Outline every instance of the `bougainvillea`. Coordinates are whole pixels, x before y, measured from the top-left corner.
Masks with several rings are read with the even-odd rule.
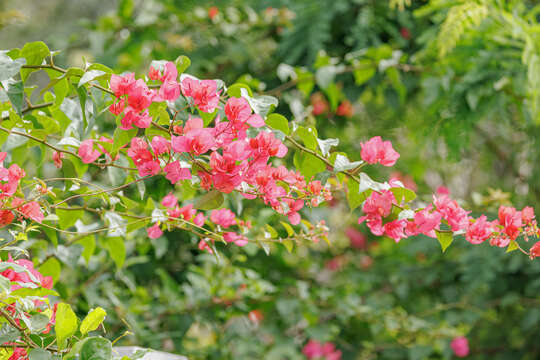
[[[332,150],[340,142],[336,139],[319,139],[315,127],[288,120],[274,111],[279,102],[269,95],[255,95],[247,85],[237,84],[227,87],[219,80],[200,80],[184,73],[190,61],[180,56],[175,62],[154,61],[146,75],[138,77],[133,73],[117,75],[103,65],[93,64],[83,69],[64,69],[54,65],[54,56],[43,43],[37,42],[10,51],[1,59],[8,71],[1,74],[12,82],[1,83],[9,99],[2,103],[2,133],[29,142],[28,148],[38,146],[46,161],[63,172],[64,176],[30,179],[23,183],[26,171],[13,162],[7,169],[3,164],[9,155],[12,161],[16,154],[1,153],[0,181],[1,225],[13,227],[13,243],[41,231],[50,239],[54,236],[82,236],[101,232],[106,233],[109,241],[103,243],[120,268],[126,259],[122,237],[144,227],[149,241],[159,239],[165,232],[180,229],[194,234],[199,250],[218,256],[223,246],[247,247],[250,243],[269,251],[269,244],[281,244],[289,251],[297,244],[327,240],[328,228],[324,220],[312,225],[302,214],[331,200],[333,192],[346,190],[351,212],[361,205],[363,214],[357,222],[366,224],[374,235],[388,237],[396,241],[421,234],[438,239],[444,252],[457,235],[474,245],[488,241],[492,246],[507,247],[508,251],[518,249],[532,259],[539,256],[539,230],[532,207],[518,209],[501,206],[497,218],[489,222],[486,214],[475,218],[446,192],[432,195],[431,203],[416,202],[416,193],[395,178],[383,182],[373,181],[367,173],[371,166],[393,167],[400,157],[391,142],[376,136],[361,143],[359,154],[347,154]],[[48,304],[47,295],[55,295],[51,280],[38,274],[27,260],[8,261],[2,276],[10,282],[2,290],[15,293],[27,283],[33,292],[21,292],[7,304],[16,312],[3,311],[2,316],[18,333],[4,345],[14,347],[13,358],[25,358],[27,348],[46,348],[28,337],[28,332],[41,336],[33,322],[26,321],[28,311],[47,313],[37,305]],[[104,341],[96,336],[79,341],[103,321],[102,310],[93,309],[80,326],[69,305],[61,303],[46,314],[47,320],[40,329],[54,325],[57,345],[51,348],[58,352],[82,353],[87,345]],[[287,236],[281,236],[271,224],[252,224],[249,215],[240,215],[239,205],[231,206],[233,200],[242,204],[256,201],[265,205],[279,220]],[[52,77],[41,104],[32,104],[23,91],[28,74],[42,69]],[[308,358],[340,359],[342,353],[331,343],[322,344],[312,340],[303,349]],[[144,183],[159,177],[166,179],[167,188],[160,198],[145,197]],[[98,177],[106,168],[112,184],[108,189],[93,185],[87,171]],[[329,106],[319,97],[313,96],[313,114],[324,114]],[[349,230],[348,234],[355,247],[363,248],[366,244],[356,232]],[[467,344],[458,339],[452,346],[457,355],[468,352]],[[81,219],[86,216],[104,227],[88,227]],[[343,103],[339,114],[350,117],[352,109]],[[143,201],[139,204],[128,191],[135,188]],[[337,259],[327,267],[335,272],[342,265]],[[40,122],[22,120],[31,115]],[[29,296],[38,303],[24,302]],[[523,242],[533,245],[527,251]],[[183,197],[190,191],[195,197]],[[103,129],[113,127],[112,134]]]

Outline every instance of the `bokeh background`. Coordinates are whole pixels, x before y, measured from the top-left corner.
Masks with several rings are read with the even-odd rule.
[[[289,1],[57,0],[38,1],[4,0],[0,2],[0,48],[22,47],[25,42],[41,40],[60,52],[57,61],[63,66],[79,66],[98,61],[119,71],[145,72],[153,59],[171,60],[186,54],[193,62],[188,72],[200,78],[215,78],[248,84],[252,89],[279,97],[279,111],[293,120],[315,125],[321,138],[340,138],[340,150],[358,155],[361,142],[378,134],[391,141],[401,157],[395,167],[373,175],[382,179],[397,177],[428,201],[441,185],[470,209],[486,209],[493,218],[500,204],[538,207],[540,198],[540,6],[535,1],[513,0],[452,1],[448,0],[301,0]],[[76,255],[66,252],[62,276],[55,288],[82,313],[98,305],[110,310],[105,326],[112,337],[130,332],[119,341],[179,353],[194,359],[305,359],[301,349],[309,339],[333,342],[343,353],[342,359],[448,359],[454,356],[449,344],[454,337],[464,335],[469,341],[471,359],[540,359],[540,262],[484,244],[475,247],[458,238],[443,255],[435,239],[420,237],[399,242],[372,237],[348,210],[345,192],[327,206],[302,215],[314,220],[327,219],[332,244],[316,243],[294,248],[291,254],[282,247],[269,251],[231,249],[219,264],[213,256],[200,254],[189,235],[174,231],[153,242],[144,237],[127,238],[128,259],[123,269],[116,271],[105,253],[86,267],[77,262]],[[273,215],[264,211],[250,210],[263,220]]]

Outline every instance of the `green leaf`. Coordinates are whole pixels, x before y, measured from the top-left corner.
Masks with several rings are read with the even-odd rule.
[[[314,176],[320,173],[325,171],[326,167],[325,163],[321,160],[313,155],[305,152],[297,151],[294,155],[293,160],[296,167],[303,174],[307,181]]]
[[[34,348],[29,352],[28,356],[29,360],[52,360],[53,358],[52,353],[44,349],[38,348]]]
[[[77,318],[75,314],[69,305],[64,303],[59,303],[57,308],[56,315],[56,320],[55,329],[58,349],[62,350],[66,347],[67,339],[73,335],[77,329]]]
[[[214,119],[217,114],[218,109],[217,108],[211,113],[207,113],[200,110],[198,110],[199,115],[203,120],[203,122],[204,126],[208,126]]]
[[[112,357],[112,345],[110,341],[104,338],[100,337],[89,337],[84,343],[81,348],[80,353],[80,360],[110,360]]]
[[[303,142],[306,147],[312,150],[316,150],[318,144],[317,141],[317,132],[315,128],[311,127],[308,128],[301,126],[296,130],[296,134],[301,138]]]
[[[129,143],[133,137],[135,137],[137,133],[137,129],[135,128],[128,130],[123,130],[119,128],[115,128],[117,129],[114,131],[112,148],[111,151],[113,158],[120,148]]]
[[[182,55],[175,60],[175,63],[177,68],[178,74],[182,74],[191,64],[191,60],[186,56]]]
[[[357,85],[361,85],[368,81],[369,80],[374,76],[376,72],[375,68],[371,67],[362,67],[364,68],[359,68],[355,70],[354,70],[353,74],[355,79],[355,84]]]
[[[26,43],[22,49],[20,55],[26,59],[26,65],[41,65],[43,61],[46,57],[50,55],[50,51],[45,43],[41,41]],[[21,69],[21,77],[24,82],[31,73],[38,69]]]
[[[18,81],[13,83],[9,84],[9,89],[8,87],[7,95],[14,109],[16,110],[17,114],[21,115],[22,107],[24,100],[24,86],[22,81]]]
[[[268,224],[265,224],[265,226],[270,237],[271,238],[273,239],[278,237],[278,233],[277,232],[273,227]]]
[[[519,245],[518,247],[517,241],[513,240],[509,243],[509,244],[507,248],[506,253],[508,253],[518,249]]]
[[[219,207],[223,204],[224,200],[222,193],[216,190],[213,190],[195,199],[194,204],[194,208],[202,210],[210,210],[215,209]]]
[[[409,202],[415,199],[417,194],[413,191],[407,188],[403,187],[394,187],[389,190],[393,193],[395,198],[398,203],[398,204],[402,202]]]
[[[1,52],[0,53],[0,81],[9,79],[18,74],[22,66],[26,63],[26,59],[22,58],[17,59],[13,60],[8,56]]]
[[[295,233],[293,229],[288,223],[281,221],[280,222],[282,225],[286,230],[289,237],[291,237],[295,235]]]
[[[265,122],[267,125],[273,129],[279,130],[281,131],[286,135],[288,135],[290,131],[288,121],[284,116],[276,113],[269,114]]]
[[[61,230],[65,230],[74,225],[77,220],[81,219],[84,215],[84,210],[78,210],[80,209],[74,210],[60,209],[56,208],[56,214],[58,217],[58,224]]]
[[[282,239],[282,243],[289,253],[293,253],[292,252],[294,246],[294,242],[292,240],[288,239],[284,239],[283,241]]]
[[[50,296],[59,296],[59,294],[55,291],[51,289],[41,288],[36,288],[32,289],[28,288],[19,288],[21,289],[14,290],[11,294],[11,295],[21,297],[35,296],[39,297]]]
[[[100,70],[90,70],[86,72],[85,72],[83,76],[81,78],[78,84],[79,87],[91,81],[101,77],[105,75],[109,75],[104,71]]]
[[[50,320],[48,316],[42,313],[38,313],[30,316],[29,322],[30,324],[30,330],[33,332],[38,332],[45,329],[45,327],[49,324]]]
[[[104,321],[107,312],[103,308],[99,307],[98,308],[91,310],[82,322],[80,326],[80,330],[83,335],[88,333],[88,332],[96,330],[100,324]]]
[[[102,244],[107,250],[118,268],[122,267],[125,261],[126,255],[126,251],[123,237],[110,237],[102,239]]]
[[[22,57],[26,58],[28,65],[41,65],[43,61],[46,57],[50,55],[50,50],[44,42],[40,41],[26,43],[22,49],[21,52]]]
[[[348,202],[351,212],[363,203],[372,192],[371,188],[362,192],[359,191],[359,183],[351,179],[346,182],[347,190],[348,188],[347,194],[347,198]]]
[[[60,276],[61,272],[61,265],[59,261],[54,257],[52,257],[45,261],[39,268],[40,272],[45,276],[51,276],[53,279],[53,283],[57,282]]]
[[[453,233],[448,231],[441,231],[435,230],[437,238],[442,248],[442,251],[445,252],[445,251],[451,244],[453,240]]]
[[[242,94],[241,89],[243,88],[247,92],[249,96],[253,96],[253,93],[251,89],[247,84],[241,83],[236,83],[234,84],[233,84],[227,88],[227,92],[229,96],[238,98],[242,97]]]

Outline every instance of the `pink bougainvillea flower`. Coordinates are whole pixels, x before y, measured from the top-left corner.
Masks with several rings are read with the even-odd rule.
[[[413,221],[408,222],[405,232],[408,236],[414,236],[419,234],[423,234],[434,238],[437,237],[434,230],[439,228],[441,222],[442,216],[439,212],[431,212],[432,208],[432,205],[429,206],[415,213]]]
[[[110,84],[111,89],[114,93],[116,97],[120,97],[127,94],[132,86],[135,82],[135,73],[128,73],[127,75],[121,76],[113,74],[111,75]]]
[[[17,207],[17,211],[26,218],[30,219],[39,223],[41,223],[44,218],[42,211],[38,202],[36,201],[25,202],[25,200],[20,198],[14,198],[12,202],[12,206]]]
[[[487,221],[486,215],[482,215],[471,224],[468,226],[465,236],[466,240],[473,244],[480,244],[486,240],[492,235],[493,231],[493,225]]]
[[[529,224],[534,220],[535,216],[534,209],[532,208],[533,207],[527,206],[521,210],[522,220],[523,224]]]
[[[201,118],[192,118],[187,121],[183,131],[185,135],[179,136],[172,136],[172,149],[176,152],[186,152],[198,155],[205,153],[213,147],[215,146],[215,138],[213,129],[209,128],[203,128],[203,123]]]
[[[152,102],[156,94],[152,91],[142,79],[139,79],[132,83],[127,92],[128,96],[128,104],[134,111],[138,113],[148,108]]]
[[[436,194],[441,195],[450,195],[450,193],[449,189],[445,186],[440,185],[436,190]]]
[[[0,228],[7,226],[7,225],[11,224],[15,216],[12,211],[8,210],[0,210]]]
[[[197,214],[193,219],[193,223],[198,226],[201,227],[203,226],[207,218],[203,213],[197,213]]]
[[[230,97],[224,107],[224,111],[227,118],[231,123],[238,123],[240,124],[245,123],[252,113],[252,110],[248,102],[245,98],[240,97],[242,98]]]
[[[178,202],[177,198],[176,198],[172,192],[171,192],[168,194],[162,199],[161,204],[165,207],[170,208],[174,208],[177,206]]]
[[[520,232],[520,228],[523,224],[522,223],[522,217],[521,213],[512,207],[506,207],[501,205],[498,212],[499,224],[504,227],[504,232],[511,240],[515,240],[519,236]]]
[[[280,140],[276,138],[272,132],[261,131],[258,135],[254,138],[249,139],[249,144],[252,149],[254,156],[258,158],[264,158],[265,162],[269,156],[275,156],[280,158],[284,157],[288,153],[288,149]]]
[[[530,252],[530,258],[533,259],[537,257],[540,257],[540,241],[538,241],[531,247]]]
[[[304,204],[303,200],[284,199],[284,201],[288,204],[289,208],[289,210],[286,214],[289,220],[292,225],[297,225],[301,222],[301,217],[298,211],[303,208]]]
[[[454,353],[457,357],[466,357],[469,353],[469,346],[468,341],[466,337],[461,336],[453,339],[450,345]]]
[[[207,251],[211,254],[213,254],[213,250],[212,249],[205,240],[201,239],[199,242],[198,246],[199,250],[203,251]]]
[[[448,223],[452,230],[453,231],[457,231],[462,230],[467,228],[469,224],[468,215],[470,213],[461,208],[455,200],[450,199],[447,195],[443,195],[437,196],[434,195],[434,204],[437,210]]]
[[[155,136],[152,138],[151,145],[152,149],[155,155],[159,156],[170,151],[171,147],[171,146],[170,142],[166,139],[160,136]]]
[[[248,241],[246,237],[242,235],[240,235],[234,232],[227,232],[223,234],[223,236],[224,240],[229,243],[233,243],[236,245],[241,247],[247,245]]]
[[[159,224],[155,223],[154,225],[148,228],[147,229],[147,233],[150,238],[154,239],[158,238],[163,235],[163,231],[160,228]]]
[[[213,80],[199,80],[188,77],[181,81],[181,90],[184,96],[191,97],[198,108],[202,111],[207,113],[211,113],[215,110],[219,103],[219,94],[217,91],[217,83]]]
[[[168,81],[172,81],[172,80],[176,81],[178,77],[178,71],[175,64],[169,61],[165,63],[164,67],[163,74],[160,80],[163,82]]]
[[[125,99],[120,99],[119,101],[114,103],[109,106],[109,110],[112,114],[117,115],[121,114],[124,111],[125,107]]]
[[[0,274],[8,279],[13,282],[26,283],[33,283],[41,286],[48,289],[52,289],[53,282],[52,277],[48,276],[43,276],[39,271],[35,269],[32,261],[24,259],[13,260],[9,254],[7,262],[14,263],[23,267],[28,271],[28,273],[23,271],[17,273],[14,269],[9,268],[1,273]],[[13,284],[11,289],[14,290],[21,288],[21,285]],[[33,276],[33,280],[29,274],[29,272]]]
[[[96,160],[98,159],[101,154],[99,151],[93,148],[94,143],[94,139],[88,139],[81,142],[81,143],[78,150],[78,154],[82,161],[87,164],[92,163]]]
[[[366,142],[361,144],[361,158],[366,162],[370,164],[374,164],[379,163],[385,166],[393,166],[396,162],[400,155],[394,150],[390,141],[382,141],[382,138],[379,136],[375,136]]]
[[[57,168],[61,168],[62,166],[62,158],[64,158],[64,154],[61,152],[56,151],[54,152],[53,153],[53,160],[54,164]]]
[[[180,85],[175,79],[171,79],[169,80],[165,80],[161,86],[159,90],[159,95],[163,100],[174,101],[180,96]]]
[[[163,169],[166,174],[166,178],[173,184],[181,180],[191,179],[192,176],[189,168],[182,168],[179,161],[175,161],[166,165]]]
[[[219,210],[214,210],[211,212],[210,219],[212,222],[225,228],[232,226],[237,224],[235,217],[235,215],[231,210],[227,209],[217,209]]]
[[[392,203],[395,202],[395,198],[392,192],[388,190],[384,190],[380,192],[373,192],[366,200],[363,205],[362,209],[365,214],[369,216],[380,216],[385,217],[389,215],[391,211],[392,207]]]
[[[158,160],[151,160],[142,163],[137,167],[138,169],[139,176],[143,177],[157,175],[161,170],[160,164]]]
[[[148,75],[149,79],[154,80],[159,80],[161,79],[161,75],[160,71],[152,66],[150,66]]]
[[[398,242],[402,239],[406,237],[407,237],[404,232],[407,222],[407,221],[403,219],[401,220],[394,220],[385,224],[383,227],[384,234],[389,237],[393,239],[396,243]]]

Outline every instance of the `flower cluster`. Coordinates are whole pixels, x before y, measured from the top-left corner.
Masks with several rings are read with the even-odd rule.
[[[505,247],[522,234],[527,241],[529,236],[540,237],[540,231],[538,227],[533,208],[528,206],[519,211],[512,207],[500,206],[497,219],[490,222],[484,214],[475,219],[469,216],[470,211],[466,211],[454,200],[450,198],[448,189],[441,187],[433,197],[433,203],[422,209],[415,211],[412,217],[401,218],[393,213],[394,208],[403,210],[391,190],[373,191],[363,204],[362,209],[365,215],[359,218],[358,224],[365,222],[372,233],[378,236],[386,235],[398,242],[404,238],[421,234],[435,238],[437,231],[441,231],[441,224],[447,225],[450,230],[442,230],[465,235],[465,239],[472,244],[479,244],[489,239],[492,246]],[[386,166],[392,166],[399,157],[389,141],[384,141],[379,137],[375,137],[362,144],[362,159],[371,164],[379,163]],[[530,258],[540,256],[540,241],[530,249]],[[389,184],[393,186],[397,183],[392,179]]]
[[[37,201],[28,201],[21,197],[15,196],[21,180],[25,175],[25,171],[16,164],[11,164],[8,169],[3,166],[3,162],[8,154],[4,152],[0,152],[0,227],[8,225],[14,220],[16,214],[21,218],[26,218],[41,223],[44,217],[40,206]]]
[[[168,61],[161,70],[151,67],[149,74],[149,79],[162,82],[158,90],[153,90],[141,79],[135,79],[133,72],[122,76],[111,75],[110,87],[118,100],[108,108],[114,114],[120,116],[121,129],[127,130],[133,127],[148,128],[153,121],[147,110],[153,102],[174,101],[183,95],[192,107],[206,113],[213,113],[219,108],[222,112],[215,117],[213,126],[208,126],[200,117],[190,116],[183,124],[171,123],[169,131],[160,136],[131,138],[127,153],[136,167],[141,177],[162,174],[173,184],[196,177],[202,188],[206,190],[214,189],[224,193],[238,192],[248,199],[260,198],[277,212],[286,216],[292,224],[300,224],[299,212],[309,200],[309,206],[318,206],[321,202],[331,199],[330,191],[318,181],[307,182],[300,173],[289,170],[282,165],[274,166],[270,163],[272,157],[283,158],[289,149],[271,131],[265,130],[265,120],[254,111],[246,98],[229,97],[222,106],[217,82],[213,80],[201,80],[185,75],[181,82],[177,81],[178,73],[174,64]],[[93,162],[105,151],[94,148],[93,139],[82,141],[78,155],[87,163]],[[240,245],[246,243],[241,235],[229,232],[224,234],[225,240]],[[147,230],[150,237],[157,237],[161,235],[158,223]]]

